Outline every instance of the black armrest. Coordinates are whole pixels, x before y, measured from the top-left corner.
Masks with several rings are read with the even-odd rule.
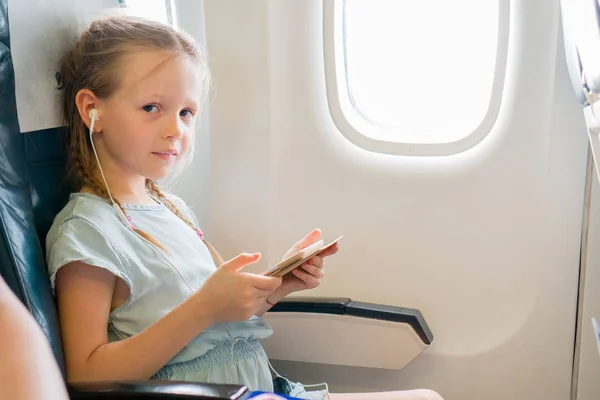
[[[240,385],[207,384],[173,381],[122,381],[70,383],[66,386],[71,400],[109,400],[119,400],[123,399],[132,400],[142,399],[189,400],[245,400],[251,395],[247,387]]]
[[[269,312],[289,312],[312,313],[340,315],[345,315],[407,324],[411,325],[419,337],[428,345],[432,343],[433,339],[433,335],[424,318],[420,311],[416,309],[376,304],[354,301],[348,298],[303,297],[291,297],[280,300]]]

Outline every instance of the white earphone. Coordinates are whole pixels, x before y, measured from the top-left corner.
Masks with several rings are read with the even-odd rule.
[[[94,128],[95,122],[99,120],[98,115],[98,110],[94,108],[89,111],[88,115],[90,119],[90,125],[89,130],[90,140],[94,154],[104,182],[106,188],[113,207],[119,216],[126,226],[133,230],[134,230],[134,227],[121,209],[116,203],[113,198],[108,185],[101,166],[94,143],[93,138]]]
[[[90,134],[90,138],[94,131],[94,127],[95,123],[99,118],[98,117],[98,110],[94,108],[89,111],[88,115],[90,119],[90,128],[89,126]]]

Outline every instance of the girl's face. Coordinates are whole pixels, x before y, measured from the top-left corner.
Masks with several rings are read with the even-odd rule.
[[[145,50],[137,50],[124,57],[118,68],[118,88],[108,99],[98,100],[100,140],[96,143],[101,156],[102,166],[122,178],[136,178],[140,177],[158,180],[167,176],[172,167],[179,161],[188,149],[193,139],[196,114],[199,108],[202,89],[197,65],[187,56],[173,56],[173,52]]]

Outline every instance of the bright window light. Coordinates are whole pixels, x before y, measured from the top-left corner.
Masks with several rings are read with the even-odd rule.
[[[455,142],[473,133],[486,117],[492,99],[498,51],[499,25],[499,0],[421,0],[417,1],[395,0],[344,0],[341,4],[341,23],[337,26],[335,47],[342,46],[336,63],[344,63],[336,70],[345,72],[344,84],[338,86],[339,96],[345,97],[357,119],[362,119],[361,127],[356,129],[362,134],[377,140],[389,142],[432,144]]]

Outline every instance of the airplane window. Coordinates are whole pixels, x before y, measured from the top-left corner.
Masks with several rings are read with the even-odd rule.
[[[384,0],[354,1],[337,1],[334,20],[332,41],[335,54],[335,77],[338,102],[348,105],[341,108],[345,118],[359,133],[378,141],[403,143],[430,144],[451,143],[464,138],[477,130],[488,114],[495,86],[495,74],[499,73],[497,66],[501,21],[499,0],[436,0],[414,1]]]
[[[172,5],[171,0],[120,0],[121,5],[130,9],[137,15],[145,18],[157,20],[164,23],[173,24],[172,13]]]

